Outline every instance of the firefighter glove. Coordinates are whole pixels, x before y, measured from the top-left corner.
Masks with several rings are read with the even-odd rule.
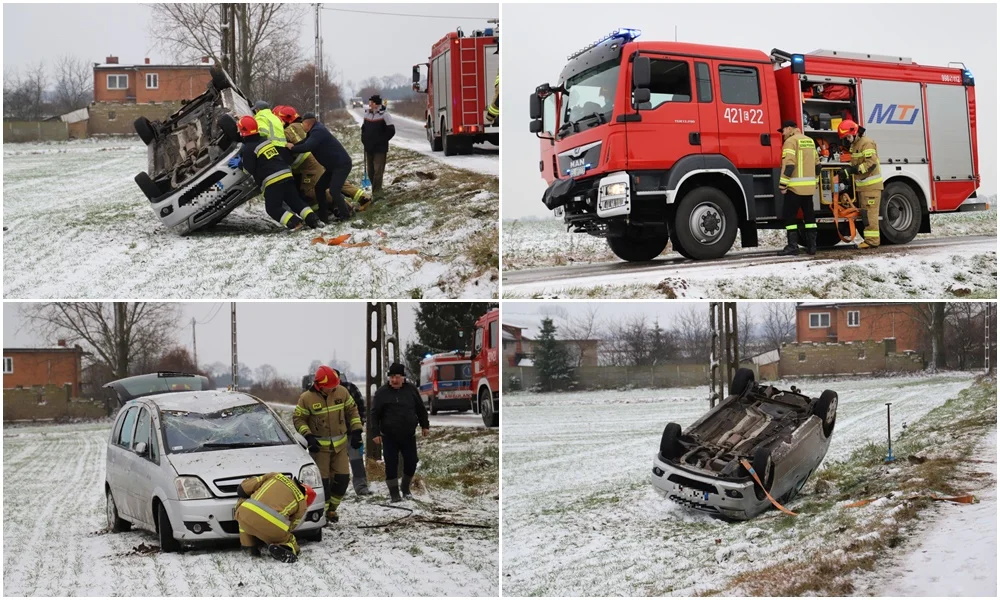
[[[318,439],[315,435],[309,434],[305,436],[308,446],[308,451],[311,453],[316,453],[320,451],[320,447]]]
[[[362,445],[362,430],[353,430],[350,435],[350,439],[351,447],[355,449],[359,449]]]
[[[849,174],[857,174],[860,172],[857,166],[853,165],[847,165],[844,170]]]
[[[227,163],[230,168],[236,169],[241,167],[242,163],[242,156],[238,156],[230,159]]]

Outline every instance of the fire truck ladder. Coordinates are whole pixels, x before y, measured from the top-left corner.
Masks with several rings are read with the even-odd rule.
[[[478,56],[476,38],[459,38],[459,49],[460,69],[462,85],[461,95],[462,101],[462,125],[473,124],[478,124],[483,116],[479,101],[479,90],[482,88],[478,66]]]

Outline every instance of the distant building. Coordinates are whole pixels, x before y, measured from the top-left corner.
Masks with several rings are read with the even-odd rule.
[[[540,336],[542,315],[513,315],[510,322],[503,322],[503,353],[507,366],[531,366],[535,351],[535,346]],[[555,339],[568,350],[572,366],[598,366],[598,351],[600,340],[594,339],[579,340],[566,337],[563,333],[558,318],[553,318],[556,328]]]
[[[898,352],[923,350],[928,333],[920,320],[917,306],[911,303],[833,303],[803,302],[796,305],[796,341],[800,343],[807,342],[847,342],[876,341],[890,338],[895,339],[895,347]]]
[[[82,358],[85,352],[78,346],[68,347],[63,344],[55,348],[3,348],[3,386],[5,390],[12,389],[45,386],[57,386],[72,385],[72,396],[79,396],[81,387]]]

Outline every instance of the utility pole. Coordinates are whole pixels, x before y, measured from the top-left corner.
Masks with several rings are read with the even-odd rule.
[[[236,51],[235,44],[234,4],[219,4],[221,21],[221,67],[236,80],[238,77],[233,71],[233,62]]]
[[[322,123],[322,116],[320,113],[320,74],[322,70],[322,47],[321,24],[321,4],[317,3],[315,5],[315,36],[314,79],[314,112]]]
[[[235,392],[238,388],[238,367],[237,342],[236,303],[231,301],[231,345],[232,379],[232,387]]]
[[[370,417],[373,404],[374,393],[385,381],[385,374],[392,363],[400,361],[398,334],[398,305],[394,302],[367,302],[367,342],[366,365],[366,385],[365,389],[366,405]],[[376,459],[380,457],[380,449],[372,442],[373,432],[369,430],[366,435],[367,456]]]
[[[991,358],[992,342],[990,333],[991,329],[991,303],[985,303],[984,324],[984,359],[985,373],[991,373]]]
[[[192,317],[191,322],[192,329],[193,349],[193,358],[196,370],[198,366],[197,352],[196,331],[196,321],[194,317]]]
[[[710,396],[709,400],[711,408],[726,397],[728,386],[739,366],[739,337],[737,311],[737,304],[733,302],[710,302],[709,306],[710,310]]]

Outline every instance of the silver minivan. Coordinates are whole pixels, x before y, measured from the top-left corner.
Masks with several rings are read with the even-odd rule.
[[[142,397],[126,402],[118,413],[108,441],[105,486],[108,528],[112,532],[128,531],[133,525],[157,534],[162,551],[169,552],[203,542],[238,539],[238,525],[234,518],[237,486],[246,478],[277,471],[315,488],[317,496],[294,533],[302,539],[320,542],[325,520],[323,488],[319,469],[305,449],[306,441],[287,426],[262,400],[243,393],[226,391],[182,391]]]

